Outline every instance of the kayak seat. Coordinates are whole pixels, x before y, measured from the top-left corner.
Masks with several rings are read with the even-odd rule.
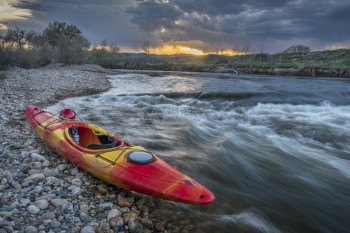
[[[98,136],[98,138],[101,144],[91,144],[86,147],[89,149],[96,149],[94,150],[101,149],[107,149],[112,148],[118,146],[119,142],[111,137],[104,135],[100,135],[102,136]]]
[[[94,133],[94,131],[87,127],[77,127],[78,132],[79,136],[78,135],[79,144],[75,139],[75,143],[76,143],[82,147],[94,150],[108,149],[111,148],[116,147],[122,143],[112,137],[107,135],[104,135],[101,131],[101,134],[98,134]],[[73,135],[73,128],[71,128],[70,130],[69,128],[69,133],[72,139],[74,138]]]
[[[94,150],[107,149],[111,148],[116,147],[118,143],[117,142],[116,140],[114,143],[106,144],[92,144],[88,145],[88,147],[86,148]]]

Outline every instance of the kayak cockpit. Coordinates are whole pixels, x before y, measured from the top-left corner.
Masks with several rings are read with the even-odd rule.
[[[65,133],[67,138],[71,139],[70,142],[86,149],[93,150],[103,150],[123,146],[125,145],[124,141],[120,139],[115,136],[110,134],[104,130],[98,127],[94,126],[89,127],[89,123],[87,126],[83,126],[79,125],[66,128]]]

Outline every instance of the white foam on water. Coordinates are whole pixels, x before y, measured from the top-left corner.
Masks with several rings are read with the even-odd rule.
[[[245,224],[254,228],[264,233],[282,233],[275,226],[261,215],[258,214],[252,211],[250,211],[246,210],[238,214],[228,215],[218,215],[214,217],[220,221],[227,222],[232,222],[236,224]]]

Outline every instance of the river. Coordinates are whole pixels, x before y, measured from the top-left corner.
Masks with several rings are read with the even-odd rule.
[[[350,79],[334,78],[312,78],[199,73],[116,71],[116,75],[109,77],[113,87],[106,93],[68,99],[48,108],[54,112],[67,107],[74,109],[83,120],[96,124],[132,143],[144,146],[178,169],[210,189],[216,196],[215,202],[207,206],[194,206],[162,201],[162,208],[170,210],[158,213],[172,219],[170,224],[177,225],[183,224],[175,215],[180,212],[190,220],[192,232],[264,232],[268,233],[291,232],[300,233],[304,232],[341,233],[350,232]]]

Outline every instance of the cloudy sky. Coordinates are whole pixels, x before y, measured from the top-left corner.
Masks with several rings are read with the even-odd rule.
[[[313,50],[319,50],[344,47],[350,47],[350,0],[202,0],[198,1],[192,0],[0,0],[0,24],[10,27],[18,26],[22,28],[39,32],[46,28],[49,22],[58,21],[76,25],[92,44],[98,44],[104,39],[115,44],[123,50],[132,49],[140,49],[145,41],[149,41],[152,46],[171,45],[175,44],[208,51],[215,51],[221,49],[230,49],[235,47],[246,48],[252,51],[277,52],[281,51],[292,45],[301,44],[309,46]]]

